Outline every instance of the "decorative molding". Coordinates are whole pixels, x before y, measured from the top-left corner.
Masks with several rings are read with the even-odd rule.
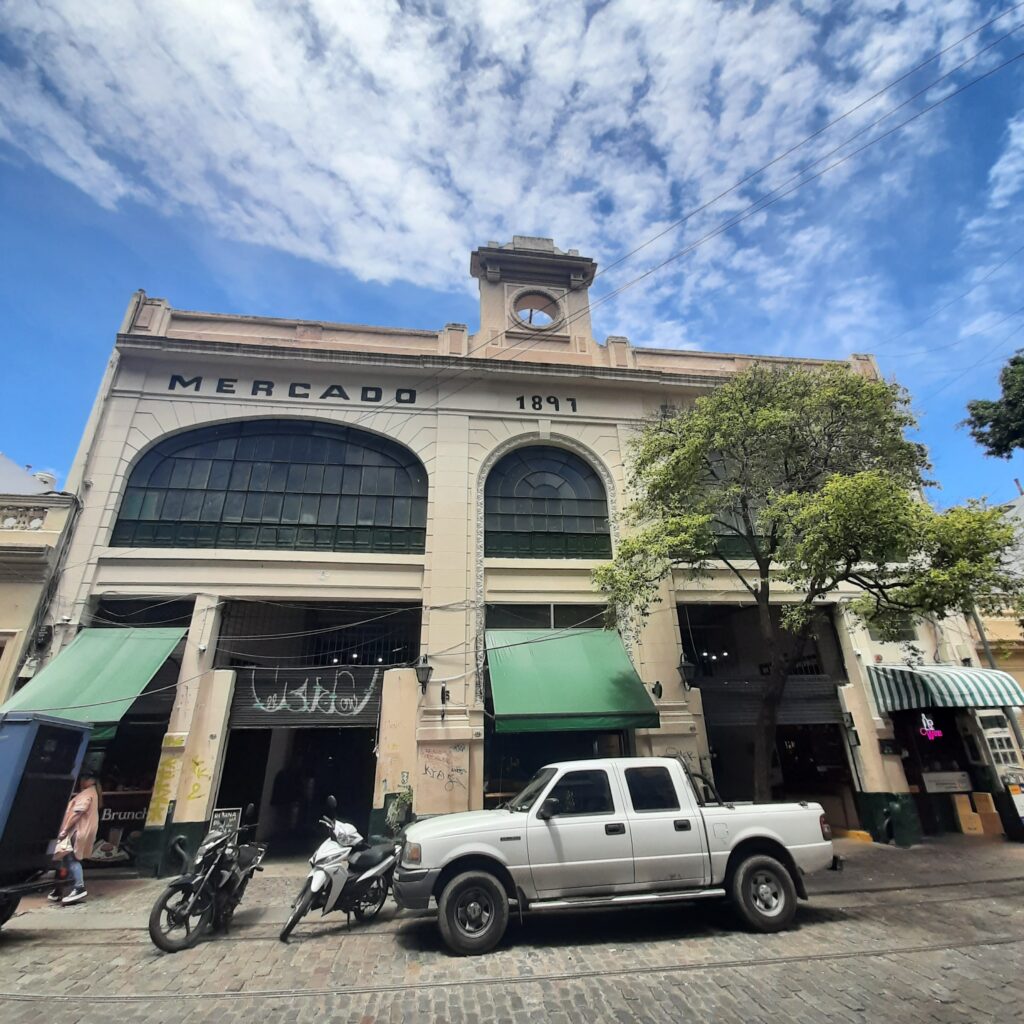
[[[43,529],[47,512],[46,508],[38,505],[24,506],[5,504],[0,507],[0,529],[7,530],[37,531]]]
[[[578,455],[597,472],[604,486],[608,505],[610,538],[614,552],[619,540],[617,520],[617,497],[613,476],[604,461],[589,447],[576,439],[563,434],[553,433],[542,435],[539,429],[520,433],[501,442],[489,452],[480,464],[476,479],[475,508],[474,595],[476,660],[475,698],[482,705],[484,698],[484,667],[486,648],[484,640],[485,622],[484,490],[487,478],[492,468],[502,457],[519,448],[538,443],[548,446],[564,448]]]

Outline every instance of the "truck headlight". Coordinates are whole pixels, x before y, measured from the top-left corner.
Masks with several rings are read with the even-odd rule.
[[[420,844],[406,842],[403,849],[402,862],[409,865],[419,865],[422,860],[422,852]]]

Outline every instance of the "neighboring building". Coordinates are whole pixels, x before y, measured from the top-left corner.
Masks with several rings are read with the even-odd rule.
[[[543,239],[518,237],[474,251],[469,268],[480,287],[480,329],[473,335],[461,323],[426,331],[180,311],[139,291],[129,306],[69,481],[85,503],[51,615],[57,655],[20,703],[64,700],[68,713],[95,722],[108,803],[120,816],[102,853],[115,859],[126,835],[153,861],[171,834],[201,834],[216,809],[258,805],[261,836],[275,836],[275,850],[301,843],[329,791],[359,828],[407,791],[418,814],[488,806],[507,800],[539,765],[557,758],[626,752],[683,755],[695,769],[715,773],[727,797],[748,797],[750,730],[764,658],[742,586],[723,568],[698,582],[674,575],[638,636],[601,632],[602,600],[591,584],[591,570],[614,551],[625,492],[625,444],[643,419],[706,393],[755,360],[750,356],[633,347],[625,337],[594,340],[588,296],[596,263]],[[840,602],[822,607],[817,646],[787,688],[780,721],[777,793],[823,800],[836,824],[884,835],[893,814],[900,839],[917,833],[908,774],[921,711],[899,677],[867,686],[876,660],[901,663],[902,649],[876,644],[851,618]],[[945,640],[928,645],[928,659],[960,667],[961,655]],[[871,357],[852,356],[849,365],[866,376],[879,373]],[[963,753],[949,749],[942,760],[968,772]]]
[[[39,631],[49,595],[48,588],[75,506],[74,496],[54,491],[56,480],[53,475],[22,468],[0,452],[0,704],[32,676],[39,654],[49,649],[49,630]]]
[[[1024,687],[1024,629],[1021,617],[1008,608],[1003,614],[992,613],[981,617],[982,628],[993,656],[999,667],[1011,675]],[[1024,493],[1006,505],[1007,516],[1021,532],[1012,560],[1015,571],[1024,575]],[[976,655],[982,665],[988,665],[988,654],[978,630],[972,623],[972,641],[976,648]],[[1018,708],[1017,718],[1019,729],[1024,729],[1024,711]],[[1017,731],[1018,741],[1021,734]]]

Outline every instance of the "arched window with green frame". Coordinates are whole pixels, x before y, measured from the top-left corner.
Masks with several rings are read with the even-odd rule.
[[[492,557],[561,558],[606,558],[611,556],[607,495],[598,474],[584,459],[569,451],[554,446],[534,445],[516,449],[500,459],[491,470],[485,483],[485,556]]]
[[[423,553],[425,546],[427,475],[423,464],[410,450],[388,438],[344,425],[305,420],[259,419],[205,426],[161,439],[131,469],[110,543],[114,547],[227,548]]]

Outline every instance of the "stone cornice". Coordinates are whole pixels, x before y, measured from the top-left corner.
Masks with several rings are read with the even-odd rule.
[[[426,371],[452,369],[484,376],[546,376],[637,383],[648,383],[662,386],[715,387],[729,380],[733,374],[706,374],[562,364],[550,362],[528,362],[509,358],[497,359],[443,356],[424,354],[413,355],[346,350],[329,350],[299,346],[264,345],[242,342],[217,342],[195,339],[118,335],[117,348],[124,352],[238,357],[242,355],[283,362],[296,361],[418,369]]]

